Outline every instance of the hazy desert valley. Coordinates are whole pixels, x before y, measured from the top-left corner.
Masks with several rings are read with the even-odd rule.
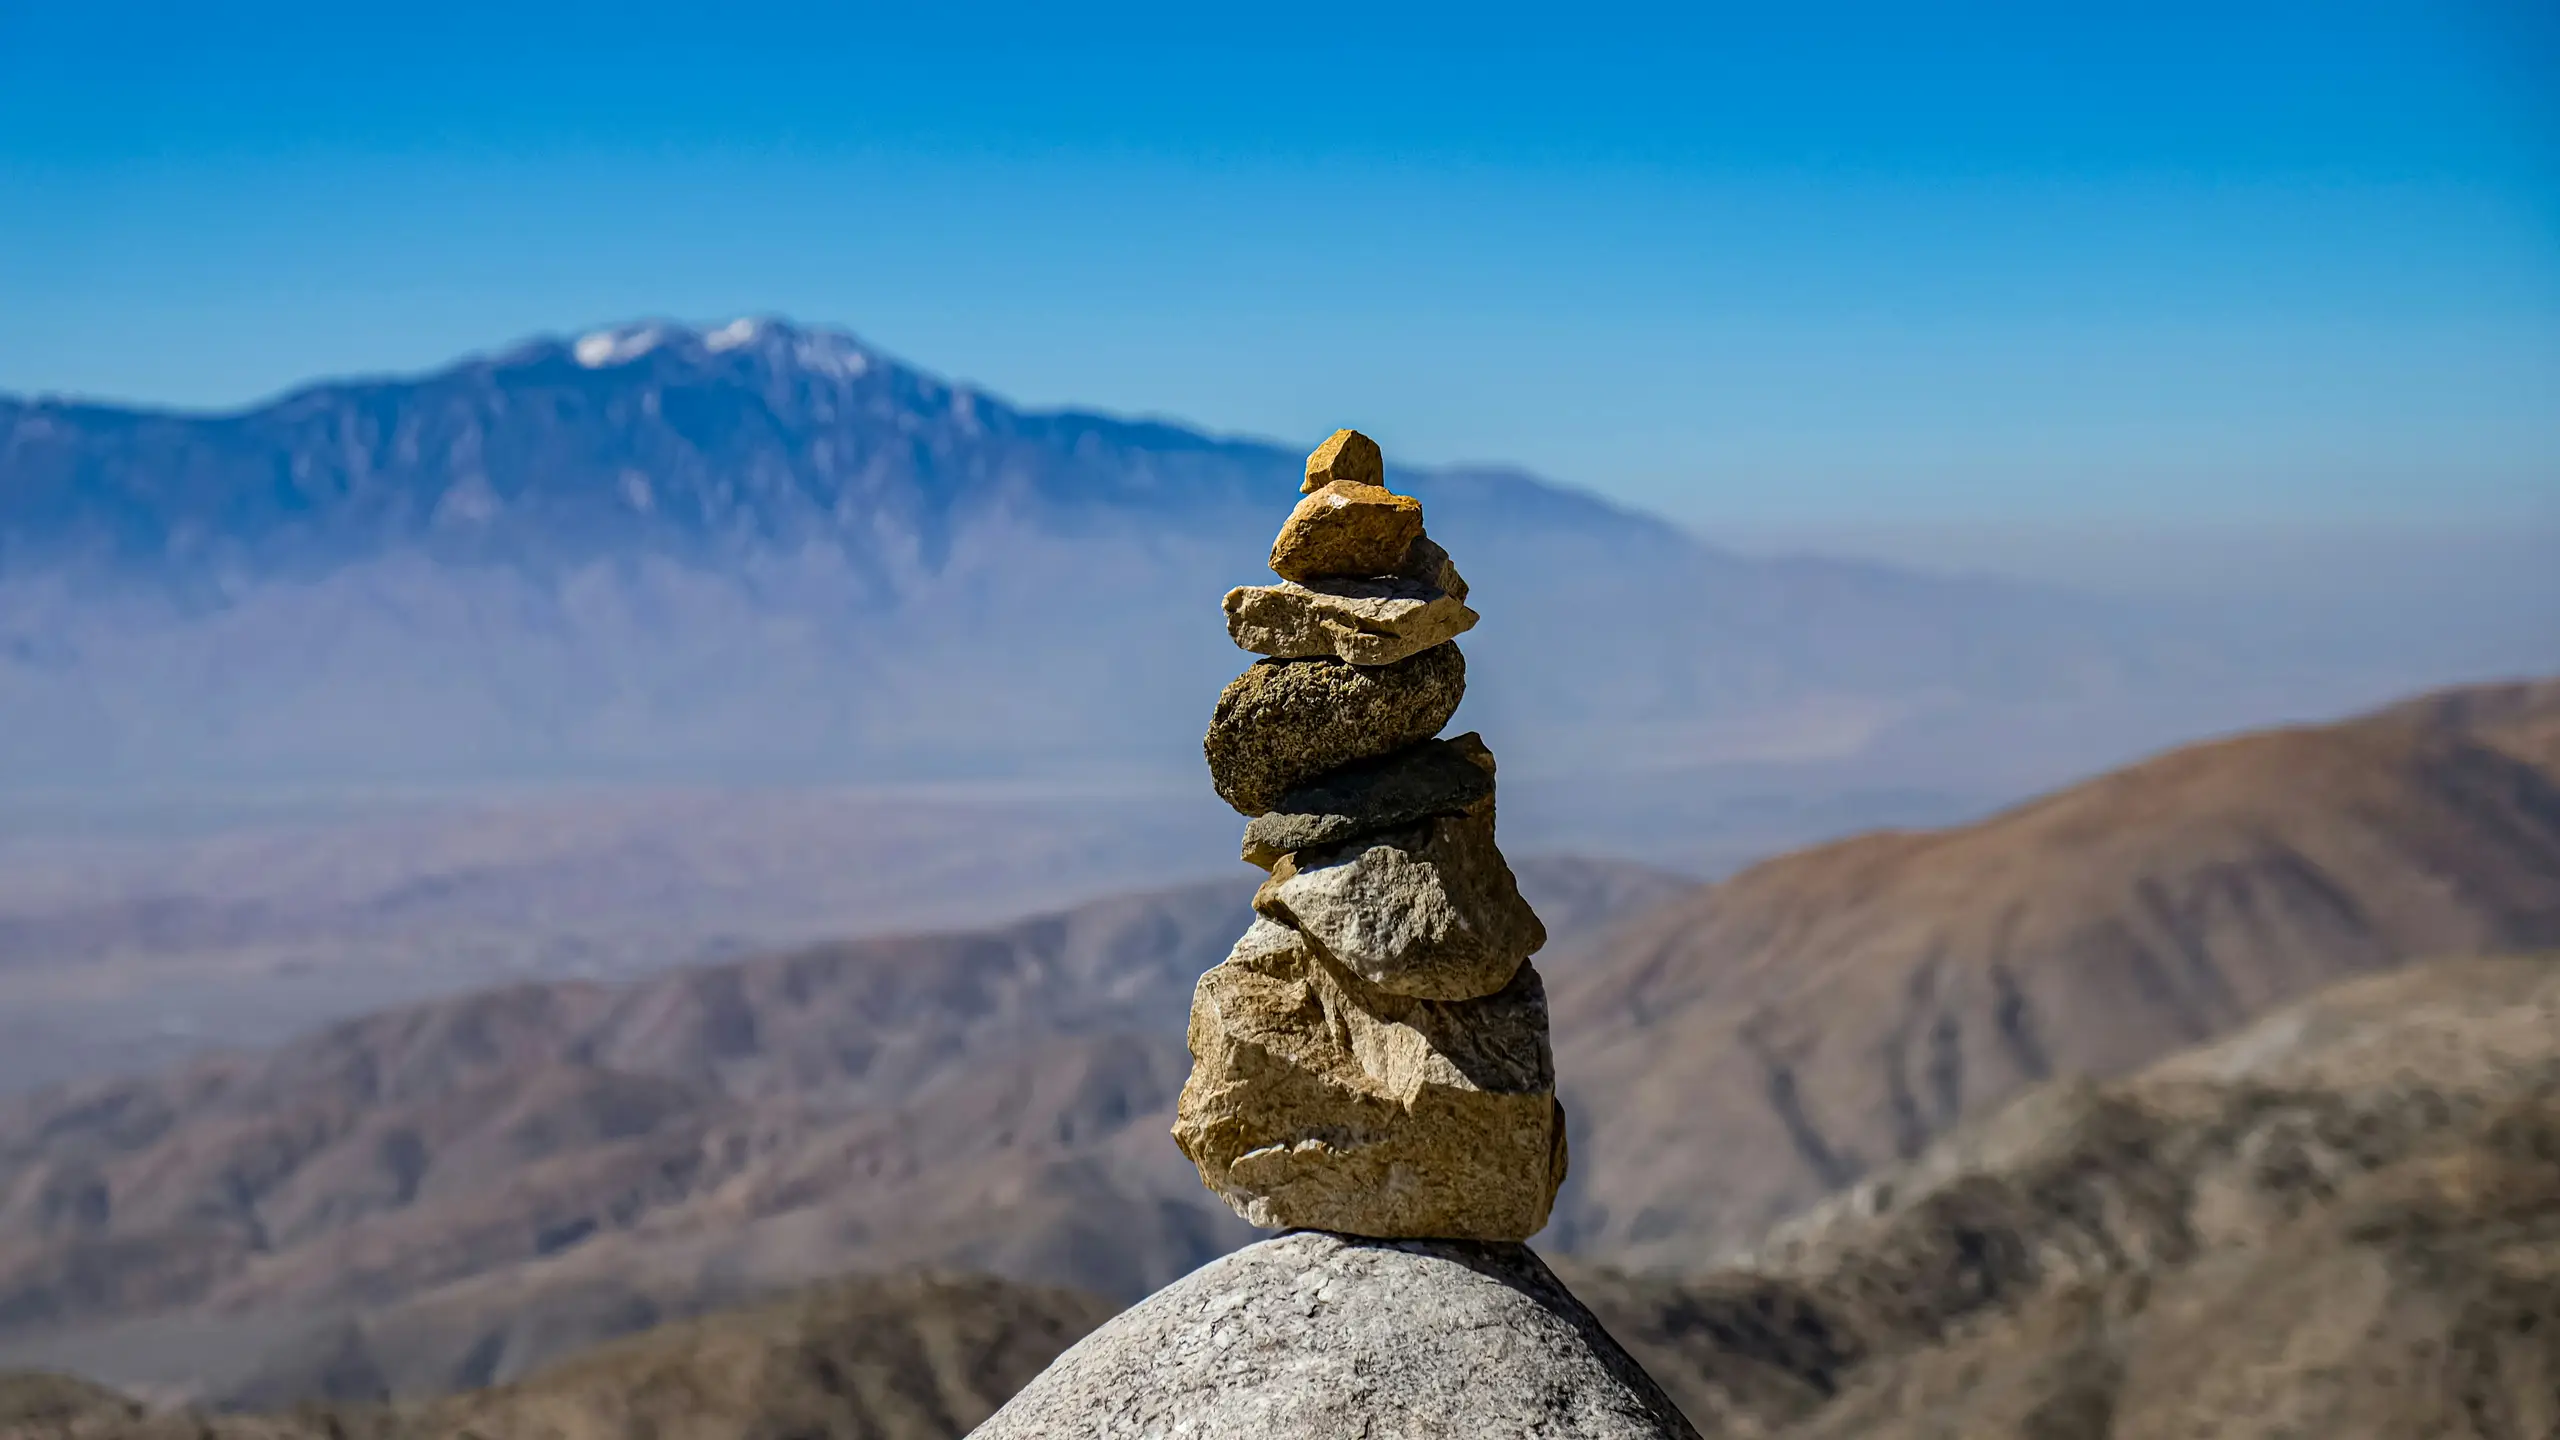
[[[321,385],[242,415],[202,417],[0,399],[0,697],[12,818],[0,832],[0,1425],[9,1436],[957,1437],[1120,1308],[1253,1238],[1169,1140],[1194,984],[1245,928],[1257,881],[1198,767],[1200,723],[1234,657],[1213,616],[1297,494],[1293,452],[1156,425],[1014,409],[827,332],[746,321],[541,341],[420,378]],[[2560,1433],[2560,679],[2478,679],[2548,669],[2550,631],[2522,623],[2464,653],[2186,621],[2058,591],[1717,551],[1650,517],[1507,471],[1397,472],[1474,583],[1467,726],[1503,753],[1505,845],[1535,910],[1572,1171],[1538,1248],[1707,1436],[2544,1438]]]

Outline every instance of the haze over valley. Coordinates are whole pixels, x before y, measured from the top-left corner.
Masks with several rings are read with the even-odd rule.
[[[1294,482],[1294,448],[1082,413],[1029,411],[907,365],[839,331],[754,318],[699,327],[654,321],[523,343],[421,376],[321,383],[245,411],[210,415],[0,398],[0,790],[0,933],[8,937],[0,1087],[168,1061],[209,1043],[267,1043],[371,1006],[520,977],[616,976],[778,944],[1001,920],[1079,899],[1228,869],[1227,821],[1196,781],[1197,730],[1233,653],[1199,602],[1242,580]],[[1458,721],[1502,742],[1506,832],[1520,851],[1615,856],[1706,878],[1791,846],[1878,825],[1946,824],[2176,741],[2254,723],[2331,715],[2424,685],[2560,665],[2560,629],[2507,613],[2379,632],[2348,614],[2331,631],[2056,587],[1720,550],[1659,519],[1510,470],[1398,471],[1466,562],[1487,618],[1465,642],[1480,679]]]
[[[1618,862],[1524,861],[1521,883],[1547,921],[1558,1066],[1575,1130],[1573,1184],[1542,1239],[1695,1415],[1776,1428],[1898,1415],[1895,1387],[1921,1383],[2005,1426],[2046,1403],[2174,1406],[2184,1388],[2124,1381],[2125,1365],[2207,1366],[2144,1288],[2239,1312],[2265,1245],[2294,1245],[2344,1308],[2291,1319],[2304,1344],[2363,1346],[2380,1364],[2428,1344],[2463,1356],[2504,1406],[2531,1392],[2539,1350],[2479,1349],[2463,1324],[2560,1323],[2560,1292],[2527,1272],[2548,1244],[2551,967],[2560,926],[2560,681],[2442,692],[2349,721],[2191,746],[1965,826],[1818,845],[1708,885]],[[766,1298],[819,1276],[928,1266],[1128,1302],[1250,1236],[1165,1142],[1192,983],[1242,924],[1249,886],[1233,880],[1121,897],[991,930],[817,945],[620,983],[526,982],[372,1014],[280,1046],[52,1088],[0,1105],[0,1364],[62,1366],[152,1395],[265,1406],[441,1393],[526,1379],[617,1334]],[[899,1300],[860,1286],[808,1304],[883,1306],[865,1336],[958,1324],[995,1364],[994,1315],[1093,1315],[1033,1292]],[[856,1344],[780,1320],[786,1306],[569,1365],[690,1364],[688,1347]],[[2430,1307],[2406,1334],[2356,1285],[2369,1256],[2434,1278],[2391,1282]],[[2285,1404],[2350,1405],[2311,1366],[2281,1389]],[[2373,1228],[2417,1205],[2434,1239]],[[1784,1335],[1761,1333],[1769,1305],[1807,1318]]]

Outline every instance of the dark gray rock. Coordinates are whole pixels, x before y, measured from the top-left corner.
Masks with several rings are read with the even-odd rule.
[[[1455,711],[1465,692],[1465,662],[1456,644],[1442,644],[1389,666],[1357,666],[1337,659],[1263,660],[1250,667],[1221,693],[1203,746],[1217,793],[1240,813],[1253,817],[1270,810],[1289,789],[1342,766],[1395,751],[1435,735]]]
[[[1494,776],[1482,740],[1472,732],[1450,741],[1431,740],[1373,760],[1359,762],[1300,785],[1284,794],[1270,812],[1256,817],[1246,827],[1242,858],[1267,870],[1284,854],[1364,837],[1436,816],[1462,813],[1494,792]]]
[[[1654,1382],[1534,1254],[1520,1244],[1443,1241],[1375,1241],[1304,1230],[1257,1244],[1208,1264],[1119,1316],[1070,1349],[976,1432],[977,1440],[1117,1440],[1177,1436],[1192,1440],[1379,1440],[1389,1437],[1508,1440],[1515,1436],[1586,1440],[1697,1440],[1697,1434]]]

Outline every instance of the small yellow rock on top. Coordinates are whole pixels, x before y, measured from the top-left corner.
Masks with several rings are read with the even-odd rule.
[[[1311,494],[1329,484],[1339,482],[1368,486],[1383,486],[1383,457],[1378,443],[1358,431],[1346,428],[1338,430],[1310,454],[1306,463],[1302,493]]]

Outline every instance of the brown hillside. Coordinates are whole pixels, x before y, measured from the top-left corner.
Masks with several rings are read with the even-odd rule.
[[[2434,733],[2473,737],[2548,771],[2560,773],[2560,678],[2458,688],[2423,695],[2381,711],[2376,720],[2413,724]]]
[[[590,1440],[659,1434],[717,1440],[954,1440],[979,1423],[1033,1375],[1117,1308],[1096,1297],[981,1278],[904,1275],[855,1278],[595,1348],[516,1383],[428,1403],[383,1407],[308,1407],[264,1416],[150,1412],[113,1392],[53,1374],[0,1375],[0,1440]]]
[[[1696,1278],[1574,1272],[1574,1280],[1708,1433],[1791,1440],[2178,1440],[2318,1436],[2339,1440],[2534,1440],[2560,1432],[2560,957],[2449,961],[2343,984],[2122,1082],[2063,1081],[2039,1088],[1784,1227],[1747,1260]]]
[[[1096,1297],[993,1280],[910,1276],[853,1280],[701,1321],[668,1326],[588,1352],[507,1386],[460,1396],[426,1409],[407,1433],[420,1436],[467,1435],[486,1440],[604,1440],[646,1434],[781,1440],[821,1437],[914,1440],[964,1435],[1061,1352],[1119,1308]]]
[[[1649,1265],[1694,1265],[1747,1244],[1771,1224],[1881,1165],[1914,1155],[1955,1122],[2049,1076],[2120,1074],[2328,982],[2422,956],[2524,949],[2560,943],[2560,775],[2527,759],[2560,710],[2560,685],[2451,694],[2354,722],[2257,734],[2180,750],[1959,829],[1866,836],[1783,857],[1653,911],[1551,969],[1561,1073],[1577,1095],[1576,1176],[1558,1238],[1577,1249]]]
[[[428,1394],[511,1379],[550,1358],[619,1334],[847,1271],[915,1266],[995,1273],[1133,1299],[1249,1237],[1169,1142],[1170,1104],[1188,1067],[1181,1034],[1192,985],[1246,925],[1250,884],[1242,881],[1111,900],[991,931],[828,945],[624,985],[534,984],[375,1014],[263,1054],[217,1056],[154,1076],[69,1086],[0,1105],[0,1365],[64,1367],[122,1383],[255,1403],[303,1395]],[[1529,860],[1522,881],[1562,935],[1683,882],[1639,867]]]
[[[1564,1263],[1558,1269],[1711,1435],[1772,1440],[2259,1440],[2312,1434],[2343,1440],[2540,1440],[2560,1425],[2560,957],[2448,961],[2343,984],[2120,1082],[2059,1081],[2036,1089],[1784,1227],[1742,1263],[1696,1277],[1638,1276]],[[956,1436],[1109,1307],[1104,1301],[998,1283],[911,1278],[851,1281],[600,1347],[509,1386],[400,1407],[324,1407],[264,1416],[148,1416],[118,1396],[53,1377],[0,1377],[0,1434],[23,1440],[584,1440],[615,1436]]]

